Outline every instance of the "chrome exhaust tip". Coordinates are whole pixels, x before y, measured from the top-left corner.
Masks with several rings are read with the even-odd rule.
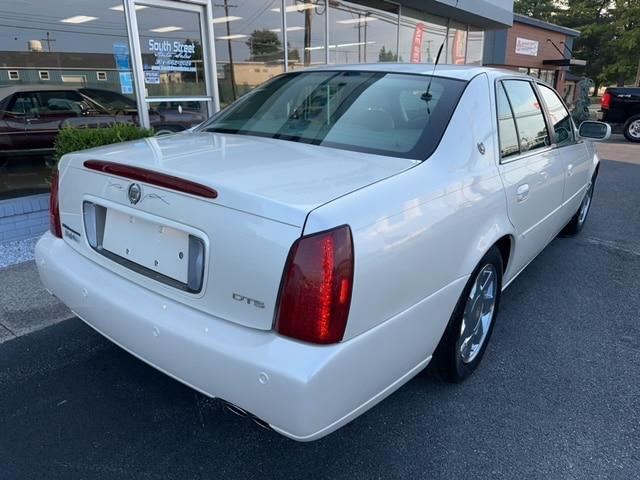
[[[222,400],[224,405],[223,406],[224,410],[233,414],[244,418],[248,418],[252,420],[254,424],[266,430],[272,430],[271,426],[265,421],[261,419],[240,407],[224,400]]]
[[[249,412],[248,412],[240,407],[231,403],[224,401],[224,406],[223,408],[227,411],[235,415],[242,417],[248,417],[250,416]]]

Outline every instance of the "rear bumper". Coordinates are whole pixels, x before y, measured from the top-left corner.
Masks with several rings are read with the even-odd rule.
[[[409,319],[418,316],[404,313],[353,339],[331,346],[314,346],[282,337],[273,332],[243,327],[201,312],[145,289],[96,264],[75,251],[63,241],[46,233],[36,246],[36,262],[43,284],[90,326],[129,352],[172,377],[211,397],[218,397],[237,405],[268,423],[277,431],[296,440],[307,441],[319,438],[342,426],[384,398],[424,368],[430,359],[416,338],[415,327]]]

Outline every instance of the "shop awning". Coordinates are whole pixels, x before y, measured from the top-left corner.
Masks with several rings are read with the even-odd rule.
[[[555,59],[543,60],[543,65],[566,66],[585,66],[588,61],[574,58],[564,58],[562,59]]]

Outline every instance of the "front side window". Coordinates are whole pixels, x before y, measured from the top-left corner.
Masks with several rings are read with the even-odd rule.
[[[569,113],[555,91],[545,85],[539,84],[538,87],[547,109],[549,116],[555,132],[555,140],[558,146],[570,145],[575,141],[573,124]]]
[[[37,110],[37,101],[34,95],[25,93],[20,94],[16,94],[13,99],[9,104],[7,111],[14,114],[35,114]]]
[[[458,80],[415,75],[354,71],[317,71],[282,75],[259,87],[219,114],[199,129],[203,131],[259,136],[357,151],[424,160],[432,153],[442,135],[467,82]]]
[[[519,138],[520,150],[522,153],[549,146],[551,143],[541,105],[530,82],[522,80],[507,80],[503,82],[515,119]]]
[[[112,112],[136,110],[137,106],[135,101],[128,97],[119,93],[104,89],[84,88],[79,90],[81,94],[88,98],[92,102],[106,111],[112,111]]]

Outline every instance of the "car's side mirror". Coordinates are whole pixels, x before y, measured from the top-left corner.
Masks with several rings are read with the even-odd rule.
[[[599,140],[605,140],[609,138],[611,134],[611,128],[609,124],[603,122],[593,121],[585,121],[580,124],[579,133],[580,137]]]

